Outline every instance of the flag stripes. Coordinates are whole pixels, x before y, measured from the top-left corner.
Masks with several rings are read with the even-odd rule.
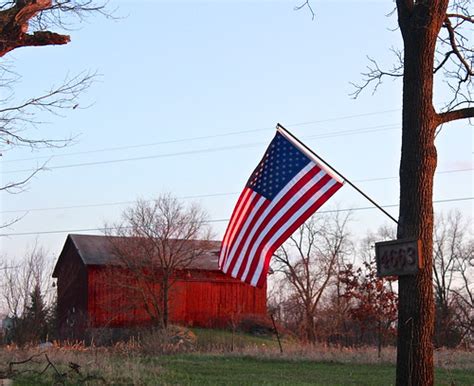
[[[258,231],[259,235],[249,255],[255,258],[247,260],[247,266],[242,276],[242,280],[250,284],[255,285],[259,278],[258,276],[262,273],[264,262],[270,258],[274,251],[274,249],[268,257],[267,253],[271,244],[271,237],[280,235],[279,233],[292,225],[296,225],[295,230],[307,219],[302,217],[301,208],[304,208],[313,195],[318,193],[320,187],[327,182],[327,175],[320,171],[314,178],[308,181],[298,194],[299,197],[292,197],[277,213],[272,213],[268,219],[264,228]]]
[[[264,284],[264,280],[273,254],[283,242],[295,232],[299,227],[341,187],[336,181],[332,180],[327,182],[324,188],[325,192],[320,194],[318,199],[311,200],[310,205],[305,205],[303,209],[294,214],[290,220],[286,222],[274,237],[272,237],[260,254],[260,260],[256,270],[249,284],[260,287]],[[298,221],[294,221],[298,215],[301,216]]]
[[[246,241],[243,249],[239,254],[237,258],[234,258],[234,255],[225,254],[221,253],[221,259],[226,260],[226,264],[224,268],[223,273],[232,272],[231,277],[238,277],[237,273],[243,261],[247,255],[247,250],[252,240],[253,242],[257,231],[264,220],[269,218],[269,215],[273,214],[272,209],[274,209],[277,204],[282,203],[282,198],[286,197],[286,194],[291,193],[296,190],[296,187],[304,181],[303,177],[307,176],[308,173],[312,168],[311,162],[305,167],[291,180],[287,184],[274,198],[272,201],[267,200],[264,198],[268,203],[263,213],[259,213],[259,216],[255,216],[256,220],[256,224],[253,225],[252,230],[245,239]],[[233,225],[233,218],[231,218],[228,228],[228,231]],[[231,237],[227,242],[231,244],[234,240]],[[225,241],[224,239],[223,246],[225,248],[226,239]],[[245,188],[245,190],[250,190],[249,188]],[[228,267],[230,263],[232,267]]]
[[[225,255],[229,245],[229,241],[230,235],[235,233],[234,229],[236,224],[238,224],[238,218],[244,214],[241,210],[242,204],[247,198],[250,193],[254,192],[249,189],[244,189],[244,190],[239,197],[236,205],[233,212],[222,243],[221,250],[221,255]],[[219,268],[222,269],[222,261],[223,260],[219,259]]]
[[[263,197],[259,197],[257,201],[242,227],[239,231],[239,234],[234,244],[228,255],[229,258],[227,259],[226,264],[227,269],[233,270],[236,262],[237,261],[232,259],[233,256],[239,256],[242,252],[243,249],[246,250],[250,241],[249,237],[256,223],[261,217],[264,212],[268,207],[271,202]],[[230,267],[229,268],[230,263],[235,263]]]
[[[232,277],[237,278],[254,286],[259,286],[263,285],[271,257],[277,248],[336,191],[343,185],[335,180],[311,160],[274,198],[270,201],[258,195],[249,188],[245,188],[231,218],[223,243],[220,256],[220,266],[224,273],[229,273]]]
[[[291,218],[291,215],[298,210],[300,204],[301,206],[307,198],[312,192],[311,188],[320,181],[324,174],[318,167],[310,163],[311,169],[295,184],[291,188],[281,199],[277,201],[272,209],[262,220],[260,227],[258,228],[252,241],[252,248],[246,258],[246,267],[242,274],[242,280],[245,281],[249,272],[254,272],[264,245],[267,240],[267,236],[277,229],[280,224],[282,225]],[[254,257],[251,259],[248,257]]]

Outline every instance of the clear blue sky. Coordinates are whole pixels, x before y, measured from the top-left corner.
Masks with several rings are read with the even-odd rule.
[[[369,55],[388,68],[392,62],[390,47],[402,47],[394,16],[386,17],[394,6],[392,2],[372,1],[314,1],[315,21],[307,10],[293,11],[298,2],[270,1],[172,1],[117,1],[119,20],[113,21],[94,16],[71,33],[72,42],[66,46],[19,49],[8,55],[23,81],[14,89],[18,98],[39,94],[66,76],[86,70],[98,71],[102,76],[81,99],[81,106],[92,104],[89,108],[72,110],[63,117],[48,117],[49,122],[30,135],[53,138],[78,136],[75,144],[64,149],[35,152],[18,149],[4,154],[2,165],[3,181],[22,178],[27,173],[15,171],[33,168],[50,157],[49,170],[40,174],[31,182],[27,191],[18,195],[2,194],[2,221],[28,212],[22,220],[2,233],[30,233],[64,230],[64,233],[1,237],[2,256],[17,257],[36,240],[54,255],[58,254],[69,230],[96,228],[118,219],[125,204],[100,205],[155,197],[164,191],[180,197],[222,194],[195,199],[209,211],[211,219],[227,219],[241,190],[274,134],[274,127],[278,121],[291,130],[344,174],[355,181],[398,176],[400,147],[401,83],[387,80],[373,97],[368,90],[356,101],[347,96],[352,90],[350,83],[359,81]],[[472,127],[466,122],[457,122],[445,127],[437,139],[440,172],[472,168],[473,144]],[[470,171],[437,174],[434,200],[473,197],[473,179]],[[360,187],[381,204],[396,204],[399,196],[398,179],[359,182]],[[363,207],[371,205],[346,185],[321,209]],[[376,210],[354,211],[353,232],[362,233],[390,221]],[[436,211],[446,211],[455,207],[472,217],[472,200],[435,204]],[[222,236],[227,222],[213,223],[217,237]],[[96,162],[141,157],[152,158],[100,164]],[[443,90],[437,90],[437,100],[443,100]],[[387,208],[394,216],[398,216],[398,208]],[[85,163],[97,163],[89,166],[63,167]],[[51,209],[75,206],[81,208]]]

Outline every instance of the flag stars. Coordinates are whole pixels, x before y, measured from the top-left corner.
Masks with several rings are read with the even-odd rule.
[[[271,199],[290,181],[292,177],[308,164],[309,159],[280,134],[277,134],[267,150],[261,162],[257,167],[249,180],[247,185],[258,193],[263,194],[266,198]]]

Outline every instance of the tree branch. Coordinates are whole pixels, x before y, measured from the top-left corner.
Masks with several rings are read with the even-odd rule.
[[[392,48],[392,51],[396,56],[398,60],[398,64],[394,65],[390,71],[386,71],[381,69],[376,61],[368,56],[368,60],[373,64],[367,66],[367,72],[362,73],[363,78],[363,82],[359,84],[351,82],[350,84],[355,88],[355,91],[349,94],[353,99],[357,99],[361,92],[365,89],[370,85],[374,84],[372,94],[374,94],[382,83],[382,79],[385,77],[389,77],[396,78],[403,77],[403,66],[402,53],[399,51]]]
[[[45,165],[44,163],[41,167],[37,168],[30,174],[27,177],[22,180],[14,182],[8,182],[0,187],[0,191],[5,191],[9,193],[20,193],[24,191],[25,187],[30,180],[38,173],[41,171],[45,170]]]
[[[449,58],[449,57],[455,52],[451,50],[446,53],[444,58],[440,63],[438,66],[436,66],[433,72],[435,74],[445,65]]]
[[[301,5],[297,6],[294,7],[294,10],[297,11],[302,9],[303,8],[307,7],[309,10],[312,16],[312,20],[314,20],[315,16],[315,13],[311,6],[310,2],[309,0],[305,0]]]
[[[446,15],[449,19],[449,17],[462,19],[463,20],[467,22],[474,23],[474,18],[470,16],[461,14],[453,13],[447,13]]]
[[[466,107],[468,108],[456,109],[458,110],[453,110],[438,114],[438,124],[441,124],[456,120],[468,118],[474,118],[474,107]]]
[[[466,76],[465,80],[467,80],[469,76],[473,76],[474,72],[470,65],[464,57],[460,51],[456,41],[455,34],[455,30],[451,23],[451,22],[448,16],[445,20],[444,22],[444,26],[447,30],[449,35],[449,39],[452,50],[464,67],[466,71]]]
[[[8,9],[4,9],[0,11],[0,57],[4,56],[8,52],[19,47],[34,46],[56,45],[67,44],[70,40],[69,35],[63,35],[48,31],[37,31],[32,34],[27,33],[30,20],[43,11],[50,9],[52,6],[52,0],[24,0],[22,1],[16,1],[12,7]]]

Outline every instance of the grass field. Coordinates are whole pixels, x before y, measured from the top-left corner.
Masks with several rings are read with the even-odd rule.
[[[8,376],[15,385],[47,385],[56,384],[77,385],[125,384],[144,385],[262,385],[393,385],[395,377],[395,349],[385,348],[383,358],[378,358],[373,348],[349,349],[336,349],[308,346],[288,342],[284,343],[285,352],[280,354],[276,341],[271,338],[249,336],[245,334],[230,334],[226,332],[203,330],[194,330],[197,337],[197,344],[193,352],[172,354],[144,353],[136,343],[117,345],[111,348],[75,346],[55,346],[42,351],[36,348],[25,350],[9,347],[0,349],[0,379]],[[474,353],[462,351],[438,351],[435,356],[437,385],[474,385]],[[8,364],[13,361],[21,361],[29,358],[33,355],[37,355],[28,362],[14,365],[10,370]],[[78,371],[72,369],[70,362],[79,365]]]
[[[111,362],[107,365],[97,367],[91,366],[92,370],[82,369],[83,375],[71,374],[67,377],[62,378],[66,384],[144,384],[148,385],[165,384],[196,385],[258,385],[262,384],[291,385],[394,385],[395,365],[379,364],[353,364],[314,362],[309,360],[267,359],[245,356],[188,354],[171,356],[122,358],[118,357],[108,358]],[[450,369],[436,369],[436,385],[474,385],[474,374],[470,370]],[[42,375],[25,373],[14,378],[14,385],[50,385],[60,380],[51,368]],[[65,363],[55,365],[59,372],[68,371]],[[89,381],[81,382],[88,375]]]

